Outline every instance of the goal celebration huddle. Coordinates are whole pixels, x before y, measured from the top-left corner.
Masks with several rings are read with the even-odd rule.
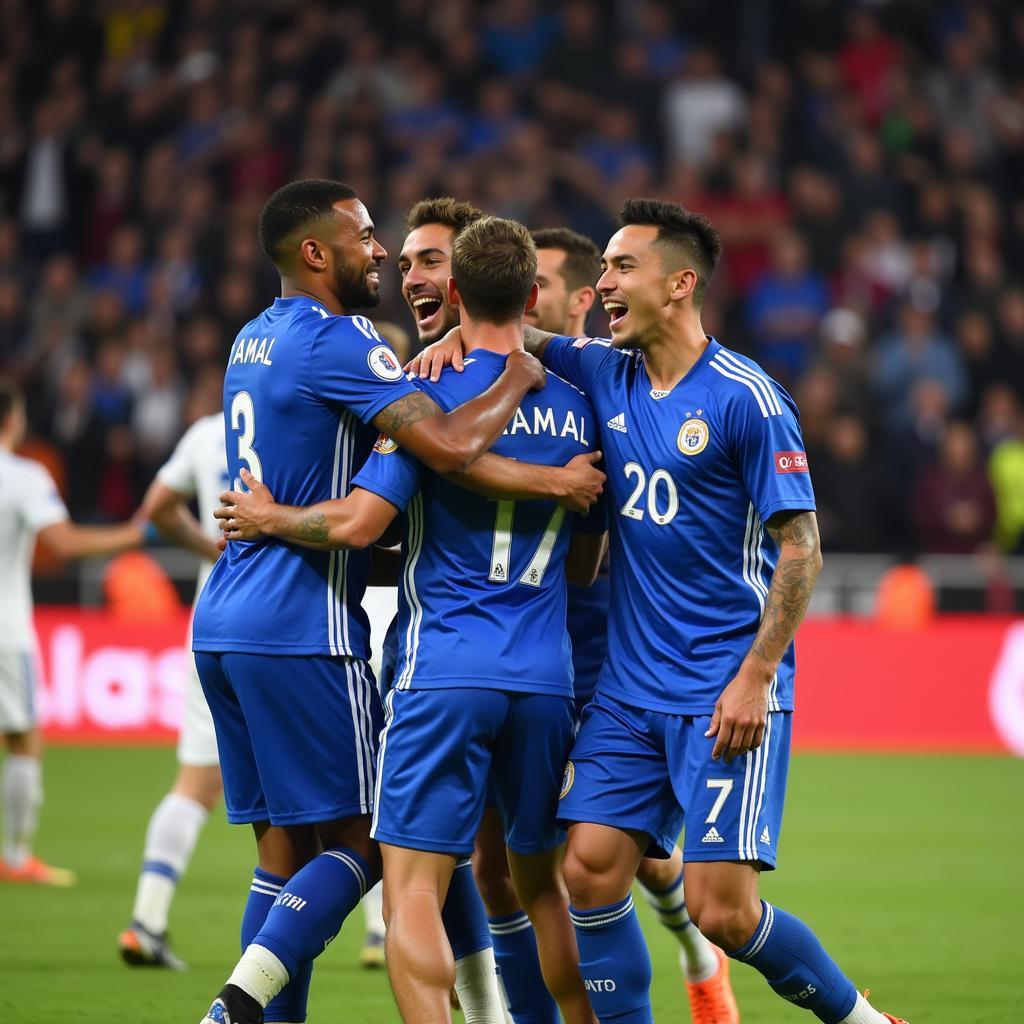
[[[450,1021],[453,987],[469,1022],[650,1023],[651,963],[632,900],[635,881],[678,940],[690,1011],[696,1024],[733,1024],[742,1018],[728,980],[736,962],[754,968],[780,998],[826,1024],[894,1024],[900,1019],[873,1008],[807,923],[760,898],[759,874],[777,867],[794,707],[794,639],[822,565],[810,473],[795,403],[757,364],[703,333],[700,307],[722,251],[709,220],[670,202],[630,198],[603,253],[572,231],[529,229],[448,198],[414,205],[398,264],[423,351],[407,369],[365,312],[379,302],[380,268],[387,255],[357,194],[341,182],[305,179],[281,188],[264,205],[259,241],[281,275],[281,298],[240,329],[227,361],[223,409],[229,486],[216,513],[223,547],[197,602],[193,627],[194,660],[214,722],[229,821],[253,826],[258,859],[242,914],[242,954],[202,1021],[218,1024],[304,1021],[313,964],[369,889],[383,876],[387,971],[402,1020],[423,1024]],[[397,586],[399,613],[388,634],[380,679],[368,668],[370,623],[361,603],[368,580]],[[610,339],[587,338],[583,323],[596,300],[610,316]]]

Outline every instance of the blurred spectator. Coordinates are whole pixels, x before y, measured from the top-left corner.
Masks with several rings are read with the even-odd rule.
[[[754,287],[747,302],[747,317],[754,343],[756,356],[768,371],[787,381],[794,379],[808,364],[820,320],[828,310],[829,296],[823,277],[808,266],[806,243],[796,232],[784,231],[775,237],[771,251],[771,268]]]
[[[554,41],[557,31],[557,22],[554,15],[542,11],[536,0],[520,0],[516,4],[492,3],[485,14],[482,35],[484,51],[500,70],[512,76],[519,76],[533,71],[543,60]]]
[[[18,281],[0,278],[0,372],[9,373],[17,361],[27,332],[27,318],[25,313],[22,287]]]
[[[821,321],[820,334],[822,344],[821,364],[832,372],[837,382],[837,407],[844,412],[856,414],[866,422],[871,422],[874,406],[867,354],[865,350],[866,330],[864,319],[855,311],[836,306]]]
[[[20,212],[24,243],[35,259],[42,259],[68,246],[70,241],[72,196],[77,190],[76,184],[77,170],[65,127],[61,124],[59,109],[55,101],[46,98],[38,103],[34,112],[32,128],[20,167],[15,173],[13,203]]]
[[[929,97],[939,117],[947,129],[970,131],[981,151],[988,153],[992,145],[992,117],[999,84],[995,75],[987,68],[980,66],[975,43],[969,35],[962,33],[950,36],[945,45],[944,61],[931,71],[926,82]]]
[[[931,553],[968,554],[980,550],[991,543],[996,519],[995,498],[979,456],[976,438],[970,426],[963,421],[953,421],[947,427],[942,438],[937,461],[923,470],[914,486],[911,515],[921,549]]]
[[[847,16],[847,41],[839,50],[839,60],[845,79],[855,95],[866,119],[873,124],[878,124],[888,107],[890,100],[890,76],[900,61],[900,49],[896,42],[882,30],[875,13],[865,7],[854,7]]]
[[[956,342],[969,379],[968,400],[963,411],[972,416],[978,412],[982,394],[1002,379],[1002,373],[995,349],[993,328],[988,316],[979,310],[967,310],[956,321]]]
[[[912,418],[912,399],[915,388],[921,381],[934,381],[941,387],[949,407],[955,410],[961,408],[967,396],[967,376],[960,359],[947,337],[937,330],[932,316],[912,303],[905,303],[899,310],[896,329],[880,341],[875,371],[875,390],[881,400],[890,431],[902,431]]]
[[[708,161],[716,134],[733,131],[742,124],[746,111],[746,99],[737,84],[722,74],[718,55],[709,47],[695,47],[686,59],[682,76],[669,85],[665,93],[664,112],[670,154],[672,158],[700,166]]]
[[[988,471],[995,497],[997,511],[996,538],[1001,548],[1006,552],[1024,555],[1024,417],[1018,405],[1015,409],[1014,434],[996,444],[989,459]]]
[[[1014,287],[1003,292],[998,301],[997,313],[998,321],[998,341],[997,357],[1001,379],[1011,383],[1016,388],[1019,399],[1024,403],[1024,288]]]
[[[108,262],[99,266],[89,275],[89,288],[95,292],[108,292],[116,295],[125,311],[132,314],[138,314],[144,311],[146,303],[148,268],[144,262],[144,243],[142,235],[138,228],[132,225],[124,225],[116,230],[111,239]]]
[[[831,422],[826,448],[816,456],[811,467],[814,482],[819,524],[823,547],[828,550],[843,552],[870,552],[888,549],[892,546],[891,517],[887,495],[887,481],[883,461],[871,447],[864,421],[854,415],[841,415]]]

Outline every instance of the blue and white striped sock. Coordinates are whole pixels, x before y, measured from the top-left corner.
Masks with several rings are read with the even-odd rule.
[[[658,891],[651,890],[637,882],[649,905],[654,909],[661,924],[675,935],[680,944],[686,980],[692,983],[704,981],[713,976],[719,969],[719,961],[712,945],[694,925],[687,912],[683,884],[683,872],[681,868],[678,877],[668,888]]]
[[[634,907],[632,894],[614,904],[589,910],[580,910],[570,907],[570,917],[575,929],[580,956],[580,971],[592,1006],[601,1024],[653,1024],[650,991],[652,972],[650,958]]]

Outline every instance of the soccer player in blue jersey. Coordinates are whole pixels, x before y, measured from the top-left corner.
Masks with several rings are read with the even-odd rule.
[[[395,687],[388,696],[389,720],[382,741],[373,833],[383,844],[388,915],[388,968],[403,1017],[410,1021],[447,1021],[451,966],[439,910],[457,859],[470,852],[483,809],[487,779],[493,779],[518,893],[538,933],[547,980],[568,1023],[583,1024],[593,1019],[578,970],[560,874],[563,835],[554,820],[563,764],[575,727],[570,661],[565,627],[565,562],[571,531],[564,509],[549,502],[475,500],[425,469],[389,439],[383,437],[347,500],[301,509],[266,506],[264,490],[237,498],[228,537],[249,536],[250,506],[265,499],[257,530],[301,541],[315,522],[325,544],[348,547],[371,543],[401,509],[406,509],[405,569],[400,593],[399,654]],[[463,328],[473,351],[465,378],[451,373],[429,389],[446,408],[477,394],[491,382],[505,354],[522,344],[524,306],[535,293],[535,255],[527,231],[513,222],[485,217],[458,234],[453,250],[451,299],[462,306]],[[578,391],[553,376],[541,398],[527,397],[494,450],[501,455],[556,465],[591,448],[589,403]],[[574,535],[570,557],[581,577],[592,579],[603,547],[603,516],[599,533]]]
[[[807,924],[759,898],[759,872],[774,869],[788,763],[794,668],[793,637],[807,607],[821,561],[812,490],[795,406],[787,393],[752,362],[703,334],[700,306],[721,252],[717,234],[705,218],[668,202],[629,200],[603,258],[598,290],[611,320],[612,342],[531,334],[527,343],[549,367],[589,393],[601,420],[611,508],[611,587],[608,656],[566,769],[559,815],[570,831],[565,868],[586,988],[601,1022],[650,1023],[650,963],[629,892],[637,866],[647,851],[667,855],[687,815],[685,882],[689,912],[702,932],[731,956],[756,968],[780,996],[829,1024],[890,1024],[898,1019],[874,1009],[840,970]]]
[[[699,931],[687,914],[684,896],[682,851],[674,844],[669,860],[644,856],[636,873],[639,884],[663,926],[669,929],[680,944],[680,965],[685,978],[693,1024],[734,1024],[740,1019],[728,974],[728,961]],[[546,228],[532,233],[538,250],[538,303],[527,313],[527,324],[555,335],[578,337],[585,335],[585,320],[596,296],[595,285],[600,275],[600,252],[591,240],[565,228]],[[611,598],[607,560],[590,588],[569,585],[567,627],[573,647],[574,694],[581,710],[593,695],[608,649],[608,614]]]
[[[366,552],[307,551],[273,540],[231,546],[215,566],[196,607],[193,634],[196,663],[216,727],[229,820],[254,827],[259,860],[242,922],[243,956],[205,1018],[216,1022],[303,1021],[311,964],[379,873],[379,853],[369,837],[377,737],[383,716],[368,667],[367,621],[360,604],[369,561]],[[347,314],[378,302],[379,266],[387,253],[375,239],[373,222],[353,191],[342,183],[312,180],[290,183],[270,197],[259,218],[260,243],[281,274],[282,296],[241,330],[231,348],[223,389],[229,478],[239,480],[242,468],[287,501],[305,503],[344,496],[381,430],[439,472],[462,472],[498,438],[529,388],[547,383],[538,363],[521,352],[511,352],[489,390],[449,414],[407,380],[395,355],[366,318]]]

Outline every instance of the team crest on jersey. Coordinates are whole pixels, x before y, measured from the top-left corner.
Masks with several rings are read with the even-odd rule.
[[[572,761],[568,761],[565,767],[559,799],[564,798],[569,792],[574,784],[575,776],[575,768]]]
[[[398,381],[403,375],[403,370],[392,350],[387,345],[378,345],[368,352],[367,360],[369,367],[373,373],[381,379],[387,381]]]
[[[374,451],[382,455],[387,455],[392,453],[398,449],[398,443],[386,435],[381,434],[374,445]]]
[[[707,423],[701,419],[691,418],[682,425],[677,438],[677,445],[682,454],[689,456],[697,455],[706,448],[709,438],[709,429]]]

